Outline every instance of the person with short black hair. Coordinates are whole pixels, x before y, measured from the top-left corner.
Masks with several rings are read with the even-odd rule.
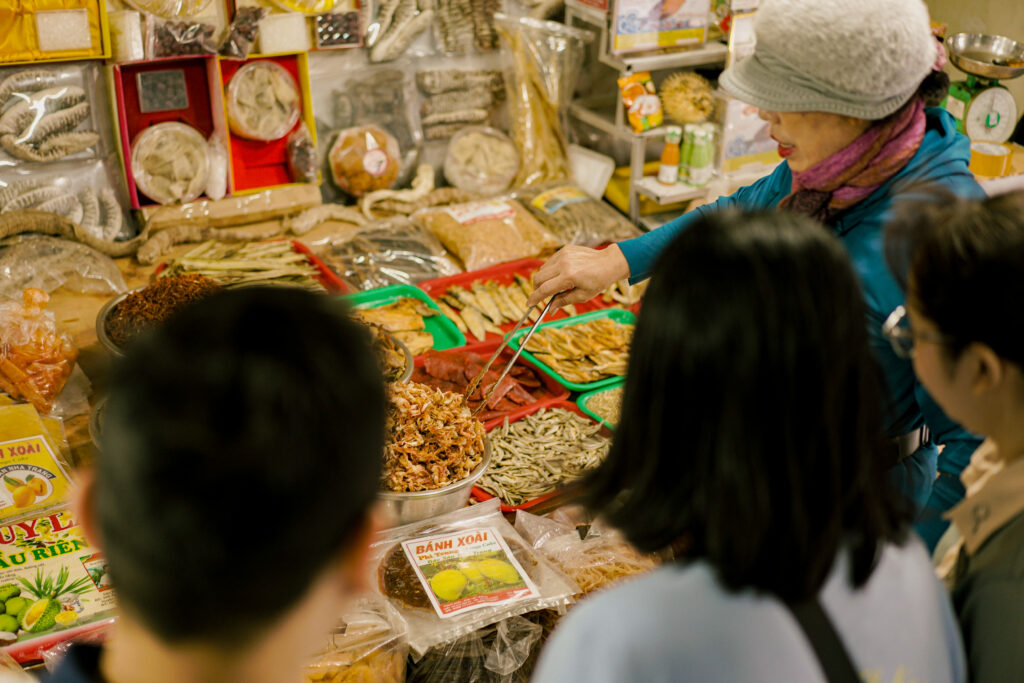
[[[923,544],[907,530],[912,511],[888,487],[878,445],[883,438],[879,368],[869,347],[860,285],[840,241],[808,218],[779,212],[748,214],[730,211],[702,217],[675,238],[657,261],[632,343],[621,416],[610,454],[589,481],[589,504],[643,552],[673,548],[680,560],[587,600],[571,611],[541,656],[536,681],[822,681],[863,680],[926,680],[935,683],[964,680],[963,653],[948,600],[934,574]],[[818,637],[833,633],[851,678],[841,678],[820,652]]]
[[[385,429],[385,385],[366,333],[332,299],[286,288],[254,288],[220,293],[181,312],[165,325],[138,339],[114,368],[94,477],[87,477],[79,495],[78,517],[87,533],[106,556],[121,615],[104,649],[75,645],[50,680],[61,682],[104,680],[110,683],[232,681],[276,683],[299,680],[304,659],[319,647],[353,591],[363,587],[365,554],[373,527],[371,508],[378,486]]]
[[[944,410],[968,429],[987,437],[961,476],[968,496],[948,513],[954,524],[938,548],[946,548],[939,571],[949,584],[966,645],[972,682],[1024,681],[1024,501],[1024,322],[1017,307],[1024,298],[1024,193],[1019,192],[977,202],[958,201],[951,196],[908,210],[887,229],[887,244],[891,265],[907,286],[907,303],[890,316],[886,329],[896,351],[912,359],[918,377]]]

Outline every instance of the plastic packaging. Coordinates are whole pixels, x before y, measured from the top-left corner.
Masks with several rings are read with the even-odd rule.
[[[261,60],[244,65],[234,74],[228,84],[226,99],[229,124],[235,134],[248,139],[263,141],[270,141],[282,138],[294,127],[301,113],[301,99],[298,85],[292,76],[285,68],[273,61]]]
[[[421,7],[418,0],[386,0],[381,3],[376,17],[367,30],[367,43],[370,48],[369,57],[371,62],[385,62],[397,59],[407,51],[419,35],[428,29],[434,21],[435,13],[431,3],[423,2]]]
[[[547,255],[561,245],[560,241],[539,223],[522,205],[511,199],[495,199],[421,211],[413,215],[412,219],[432,232],[446,248],[460,259],[467,270],[474,270],[514,260]]]
[[[98,70],[92,65],[73,64],[60,66],[26,67],[0,70],[0,147],[3,155],[16,163],[21,161],[50,163],[65,157],[96,149],[101,137],[96,128],[94,105],[103,102],[100,90]]]
[[[58,330],[53,313],[44,309],[50,297],[40,289],[27,289],[22,292],[21,300],[10,299],[0,302],[0,389],[14,398],[26,400],[42,413],[50,413],[55,398],[63,388],[71,373],[78,353],[69,335]]]
[[[223,136],[219,131],[215,131],[208,140],[209,172],[205,188],[205,194],[209,199],[216,200],[222,199],[227,193],[229,157]]]
[[[514,194],[539,222],[560,240],[565,243],[593,247],[609,242],[615,242],[636,237],[641,233],[630,221],[602,200],[595,199],[573,183],[555,183],[526,187]]]
[[[132,143],[132,176],[140,191],[160,204],[186,203],[200,196],[205,190],[209,174],[209,148],[206,140],[200,132],[189,125],[177,122],[168,122],[154,125],[142,131]]]
[[[86,633],[78,635],[72,640],[64,640],[53,646],[43,650],[41,656],[46,670],[51,673],[55,671],[69,650],[76,644],[102,645],[111,632],[111,628],[116,621],[116,617],[111,617],[95,624],[95,627]],[[106,574],[104,569],[100,581]]]
[[[563,126],[563,116],[568,108],[583,61],[585,45],[593,39],[593,34],[557,23],[526,18],[513,19],[501,14],[495,14],[495,21],[499,34],[512,53],[514,78],[510,85],[510,113],[512,117],[512,135],[520,152],[521,168],[512,185],[522,186],[569,177],[566,141]]]
[[[316,46],[321,49],[334,48],[350,48],[362,46],[361,14],[358,10],[332,13],[328,13],[317,16],[314,31]]]
[[[494,15],[501,7],[501,2],[493,0],[437,0],[437,20],[435,24],[436,41],[439,47],[445,54],[458,55],[479,51],[488,51],[496,49],[498,41],[494,26]]]
[[[633,73],[618,79],[623,103],[626,108],[628,118],[635,133],[641,133],[659,126],[663,123],[663,114],[660,100],[657,95],[651,75],[649,71]]]
[[[339,133],[328,154],[332,179],[338,187],[356,197],[361,197],[368,192],[391,188],[399,176],[401,161],[399,145],[394,136],[377,126],[368,125],[345,129]]]
[[[259,36],[260,28],[260,21],[268,15],[268,9],[264,7],[238,7],[229,28],[227,36],[220,48],[220,55],[236,59],[247,59]]]
[[[635,549],[616,531],[598,523],[590,526],[586,536],[582,538],[575,527],[518,510],[516,514],[515,527],[533,548],[554,564],[579,586],[581,595],[585,595],[626,579],[655,569],[659,564],[659,558],[641,553]]]
[[[496,58],[461,57],[458,62],[449,59],[433,62],[416,72],[416,83],[422,95],[422,123],[427,140],[450,138],[469,125],[495,120],[502,111],[500,107],[506,96],[503,73],[499,69],[487,67],[497,66],[499,62]],[[471,64],[476,68],[466,68],[467,64]]]
[[[542,557],[536,555],[500,513],[497,500],[493,500],[416,523],[394,528],[378,534],[370,549],[374,574],[371,580],[381,594],[388,598],[408,624],[410,645],[414,658],[419,659],[432,648],[508,618],[543,609],[562,611],[572,602],[572,596],[578,589]],[[433,580],[426,589],[416,576],[403,549],[403,544],[462,532],[476,539],[485,538],[506,545],[532,585],[532,590],[517,589],[501,604],[485,603],[469,609],[464,608],[442,619],[433,608],[422,606],[427,590],[447,593],[453,588],[450,581]],[[465,568],[446,570],[462,574],[463,590],[472,590],[473,585],[486,585],[488,597],[494,595],[494,583],[501,584],[510,579],[517,579],[520,587],[524,579],[504,560],[505,570],[496,573],[470,560]]]
[[[312,48],[307,18],[302,14],[293,12],[269,14],[260,22],[259,37],[259,52],[266,54],[273,54],[289,52],[303,52],[308,51]]]
[[[193,17],[202,13],[209,7],[213,0],[123,0],[130,6],[139,11],[168,19]]]
[[[344,279],[360,290],[368,290],[395,283],[414,284],[426,280],[461,272],[460,268],[453,262],[439,241],[429,232],[413,224],[409,219],[403,217],[376,221],[363,227],[332,236],[328,242],[317,247],[317,255]]]
[[[318,163],[316,146],[307,127],[303,123],[297,129],[288,135],[288,161],[289,173],[293,182],[317,183],[319,163]]]
[[[115,294],[127,291],[123,276],[113,260],[89,247],[79,243],[42,235],[27,235],[0,251],[0,297],[12,299],[18,298],[24,289],[39,289],[49,293],[61,287],[84,294]]]
[[[149,15],[146,22],[146,54],[149,59],[176,56],[214,54],[218,53],[217,27],[199,21],[173,20],[166,20]]]
[[[450,642],[432,648],[421,660],[410,665],[407,683],[445,683],[453,681],[477,683],[528,683],[539,653],[543,627],[523,617],[516,616],[479,630]]]
[[[394,608],[385,600],[374,594],[358,598],[342,615],[333,633],[329,634],[327,646],[306,666],[304,680],[310,683],[323,681],[329,683],[361,683],[368,680],[377,683],[402,683],[405,679],[408,648],[405,623]]]
[[[445,178],[455,187],[486,196],[498,194],[508,189],[519,168],[519,157],[514,144],[510,138],[499,131],[488,127],[469,127],[462,130],[454,136],[449,144],[444,163]]]
[[[140,12],[131,10],[109,12],[109,18],[113,60],[119,62],[139,61],[145,58],[145,53],[142,28],[142,17]]]

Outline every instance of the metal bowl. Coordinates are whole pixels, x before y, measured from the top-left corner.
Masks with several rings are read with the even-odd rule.
[[[98,401],[93,408],[88,425],[88,429],[90,437],[98,451],[100,447],[100,438],[102,434],[103,422],[103,415],[106,403],[106,397]]]
[[[409,347],[400,340],[392,336],[393,341],[399,349],[403,352],[405,360],[405,368],[399,378],[394,381],[396,382],[403,383],[408,381],[412,376],[414,369],[414,358]]]
[[[468,503],[472,487],[486,469],[491,459],[491,446],[489,438],[485,437],[483,458],[480,463],[466,478],[438,489],[418,492],[402,492],[382,491],[377,495],[391,526],[399,526],[426,519],[465,507]]]
[[[1024,44],[1002,36],[971,33],[959,33],[946,38],[946,44],[951,62],[963,72],[985,78],[998,79],[1012,79],[1024,73]]]
[[[103,305],[97,315],[96,322],[96,331],[97,337],[103,347],[107,349],[114,357],[122,357],[124,353],[123,349],[114,342],[107,333],[106,326],[106,321],[112,310],[131,293],[142,290],[138,288],[124,293],[113,298]]]

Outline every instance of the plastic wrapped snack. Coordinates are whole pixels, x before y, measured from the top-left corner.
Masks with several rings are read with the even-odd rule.
[[[515,177],[519,167],[519,156],[511,139],[500,131],[487,127],[470,127],[462,130],[454,136],[449,144],[444,164],[445,178],[455,187],[487,196],[504,192]]]
[[[360,197],[369,192],[392,188],[401,170],[401,157],[398,142],[392,135],[376,126],[366,125],[346,129],[340,132],[328,155],[332,178],[336,185],[353,196]]]
[[[209,148],[206,140],[198,130],[186,124],[175,122],[159,123],[144,130],[136,138],[132,145],[132,176],[138,188],[150,198],[162,204],[193,201],[205,191],[209,173]]]
[[[217,29],[214,25],[201,22],[180,20],[163,20],[150,15],[147,20],[147,55],[149,59],[176,56],[214,54],[218,52]]]
[[[36,288],[50,293],[62,286],[72,291],[90,294],[114,294],[126,291],[126,284],[120,270],[112,259],[83,244],[43,235],[25,235],[0,252],[0,297],[12,299],[20,297],[23,290]]]
[[[298,86],[291,74],[283,66],[271,61],[257,61],[245,65],[235,73],[228,84],[227,95],[227,109],[230,127],[234,133],[244,138],[261,141],[270,141],[282,138],[294,127],[300,116],[301,100]]]
[[[399,612],[408,625],[409,642],[414,658],[418,659],[432,648],[506,619],[543,609],[562,611],[572,602],[571,595],[579,589],[544,559],[533,551],[501,514],[497,499],[425,520],[381,532],[371,546],[372,584]]]
[[[316,146],[313,142],[311,134],[306,126],[302,124],[288,136],[288,163],[289,173],[293,182],[317,183],[318,178],[318,163]]]
[[[407,683],[437,683],[451,681],[471,681],[475,683],[527,683],[530,679],[539,651],[543,627],[522,616],[516,616],[479,630],[450,642],[434,647],[420,660],[410,665]]]
[[[49,413],[55,400],[70,376],[78,354],[70,336],[58,330],[53,314],[45,309],[50,297],[39,289],[25,289],[21,301],[9,300],[0,302],[0,389],[15,399],[25,399],[41,413]]]
[[[368,290],[394,283],[415,284],[421,281],[458,273],[462,270],[454,262],[434,235],[403,217],[375,221],[365,226],[333,236],[324,245],[317,247],[317,255],[344,279],[360,290]]]
[[[267,16],[269,10],[264,7],[239,7],[230,26],[228,34],[219,52],[223,56],[236,59],[246,59],[252,50],[259,36],[259,22]]]
[[[405,623],[394,608],[379,596],[370,595],[356,600],[342,616],[333,633],[329,634],[327,645],[305,668],[304,679],[307,683],[362,683],[370,681],[377,683],[402,683],[405,679],[408,646]]]
[[[636,237],[641,233],[631,222],[608,204],[592,197],[572,183],[554,183],[527,187],[517,192],[516,196],[543,225],[564,243],[593,247],[608,242],[614,242]]]
[[[546,255],[561,245],[560,241],[539,223],[517,201],[510,199],[496,199],[420,211],[413,215],[413,220],[429,229],[447,249],[460,259],[467,270],[474,270],[509,261]]]

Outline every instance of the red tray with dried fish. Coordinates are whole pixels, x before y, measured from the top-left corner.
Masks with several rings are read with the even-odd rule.
[[[471,496],[480,502],[498,496],[501,500],[501,511],[531,510],[565,495],[567,489],[604,460],[611,445],[611,431],[582,412],[574,402],[558,401],[534,406],[516,417],[491,421],[486,426],[491,446],[491,463],[473,488]]]
[[[488,424],[494,420],[500,420],[507,416],[513,419],[538,404],[567,400],[570,393],[551,377],[528,362],[519,359],[477,418]],[[412,380],[461,395],[491,357],[499,342],[488,342],[469,351],[462,349],[454,349],[443,351],[430,351],[416,358]],[[506,349],[494,363],[468,402],[471,410],[476,409],[480,402],[500,375],[505,363],[511,358],[513,351]]]
[[[539,259],[522,259],[479,270],[423,281],[418,286],[430,296],[446,316],[466,335],[470,348],[477,350],[484,344],[499,340],[512,329],[526,311],[526,301],[533,290],[533,274],[545,263]],[[550,312],[546,319],[560,319],[595,310],[616,306],[633,309],[643,291],[643,285],[630,286],[624,282],[615,284],[605,292],[586,302]],[[540,314],[537,309],[532,316],[534,320]]]

